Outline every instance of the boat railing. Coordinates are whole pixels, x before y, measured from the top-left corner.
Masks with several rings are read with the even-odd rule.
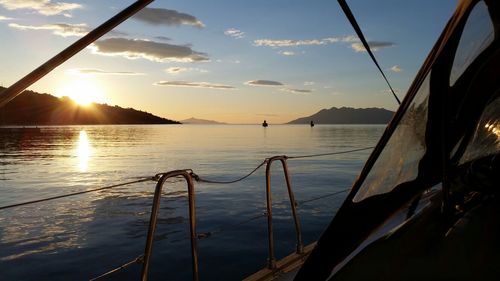
[[[274,248],[273,226],[272,221],[272,203],[271,180],[271,164],[275,161],[280,161],[282,165],[288,193],[295,227],[296,237],[296,254],[303,254],[303,245],[301,229],[300,222],[297,212],[296,208],[297,204],[295,198],[292,188],[291,181],[288,169],[287,161],[288,157],[284,155],[280,156],[275,156],[267,159],[266,164],[266,197],[268,238],[268,248],[269,254],[268,261],[268,265],[267,265],[269,269],[276,269],[276,260]]]
[[[198,262],[197,240],[196,225],[195,193],[192,175],[192,170],[175,170],[162,174],[158,174],[159,178],[155,188],[155,190],[150,218],[145,250],[143,261],[143,266],[141,276],[141,281],[147,281],[148,277],[150,261],[153,245],[154,235],[157,224],[159,208],[160,208],[161,195],[165,181],[173,177],[183,177],[187,183],[188,195],[189,221],[190,230],[191,252],[192,263],[193,281],[199,281]]]
[[[54,200],[88,193],[101,191],[133,184],[150,181],[157,181],[155,189],[150,217],[145,250],[143,254],[114,269],[108,271],[90,280],[97,280],[115,273],[135,264],[142,264],[141,281],[147,281],[148,277],[155,232],[157,224],[160,206],[162,190],[168,179],[181,177],[187,182],[191,250],[193,280],[199,281],[197,240],[209,237],[214,233],[218,233],[227,228],[221,227],[216,230],[208,232],[197,233],[196,226],[196,215],[195,192],[194,181],[212,184],[229,184],[244,180],[261,168],[266,164],[266,212],[232,225],[233,227],[237,227],[261,217],[267,217],[268,235],[268,249],[267,272],[272,274],[280,270],[277,266],[274,248],[272,217],[271,167],[273,162],[277,161],[281,162],[287,187],[288,195],[295,227],[296,237],[296,246],[295,253],[297,257],[302,258],[305,256],[300,223],[297,210],[297,206],[312,202],[347,192],[349,188],[344,189],[299,202],[295,198],[291,182],[287,161],[291,159],[307,158],[350,153],[360,151],[372,149],[374,147],[369,147],[329,153],[293,156],[280,155],[267,158],[246,175],[237,179],[228,181],[221,181],[203,178],[196,174],[191,169],[175,170],[164,173],[157,174],[151,177],[143,177],[135,180],[102,187],[19,203],[4,206],[0,206],[0,211],[2,210]]]

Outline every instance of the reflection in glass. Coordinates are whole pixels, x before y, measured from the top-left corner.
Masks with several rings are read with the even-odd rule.
[[[88,168],[88,164],[91,154],[91,147],[87,134],[85,130],[81,130],[79,135],[79,139],[78,143],[77,152],[79,163],[78,167],[81,172],[86,172]]]
[[[480,158],[499,153],[500,149],[500,98],[497,98],[487,105],[481,116],[480,120],[476,128],[472,139],[468,145],[464,154],[460,160],[460,164]]]
[[[479,54],[489,46],[493,42],[494,36],[494,29],[492,21],[489,15],[488,9],[485,3],[481,1],[474,8],[471,12],[463,31],[455,56],[450,76],[450,86],[453,86],[458,79]]]
[[[394,132],[376,161],[370,172],[364,181],[353,200],[355,202],[359,202],[364,199],[372,196],[387,193],[394,189],[399,184],[410,181],[415,180],[418,174],[418,163],[424,155],[426,150],[425,135],[427,121],[428,109],[429,87],[430,73],[429,73],[414,98],[412,102],[401,119]]]

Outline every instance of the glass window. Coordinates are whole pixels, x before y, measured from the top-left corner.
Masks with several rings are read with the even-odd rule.
[[[428,111],[428,105],[430,72],[429,73],[393,133],[353,200],[354,202],[358,202],[368,197],[389,192],[399,184],[416,179],[418,172],[418,163],[426,152],[425,135]]]
[[[494,29],[493,24],[489,15],[488,9],[485,3],[481,1],[473,8],[465,25],[455,56],[450,76],[450,86],[453,86],[458,79],[479,54],[493,42],[494,36]]]
[[[500,149],[500,98],[498,97],[487,105],[483,112],[476,128],[474,134],[465,151],[464,154],[460,160],[460,165],[470,161],[487,156],[499,153]]]

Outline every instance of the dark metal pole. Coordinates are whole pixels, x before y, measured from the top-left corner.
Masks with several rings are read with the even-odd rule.
[[[290,199],[291,209],[294,221],[296,234],[296,253],[301,255],[304,251],[303,250],[303,245],[301,231],[301,227],[299,219],[296,208],[296,203],[294,195],[292,188],[290,176],[289,175],[286,157],[284,157],[280,159],[280,160],[282,164],[286,181],[289,198]]]
[[[269,158],[267,162],[266,169],[266,201],[267,215],[268,237],[268,263],[267,265],[270,270],[276,268],[276,260],[274,254],[274,243],[273,239],[272,218],[272,205],[271,182],[271,170],[270,170],[273,158]]]
[[[99,26],[52,58],[6,89],[0,94],[0,108],[4,106],[31,85],[53,70],[55,68],[76,54],[102,36],[127,19],[155,0],[139,0],[134,3],[104,23]]]

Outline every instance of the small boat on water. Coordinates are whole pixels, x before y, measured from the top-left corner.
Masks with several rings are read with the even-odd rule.
[[[264,120],[262,124],[263,127],[268,127],[268,124],[266,120]]]

